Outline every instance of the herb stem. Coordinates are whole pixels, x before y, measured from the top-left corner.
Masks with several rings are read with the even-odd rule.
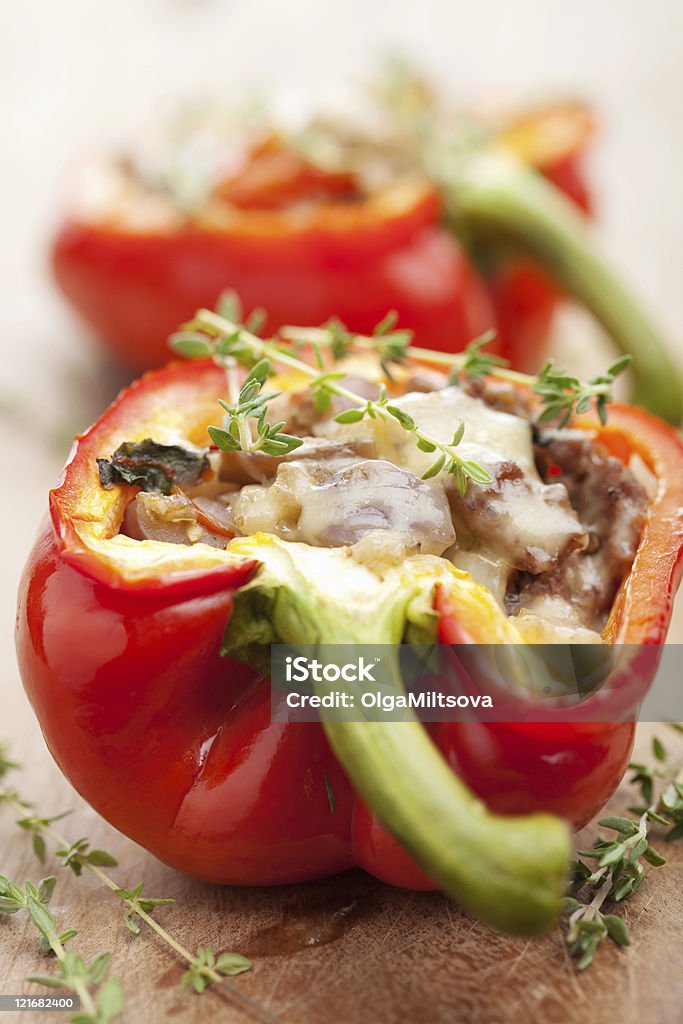
[[[195,958],[191,952],[179,942],[149,914],[143,908],[134,905],[134,901],[123,897],[122,902],[135,911],[136,915],[146,922],[162,939],[170,947],[189,963],[193,962]],[[115,881],[98,866],[86,862],[82,865],[111,891],[116,894],[119,887]],[[65,838],[48,828],[43,828],[42,831],[56,842],[65,846],[69,843]],[[214,981],[220,982],[224,980],[215,972],[210,972]]]
[[[289,367],[314,379],[320,377],[320,370],[301,359],[284,351],[274,343],[260,338],[238,325],[207,309],[202,309],[197,312],[195,320],[221,334],[239,333],[241,340],[246,341],[258,356]],[[328,380],[326,387],[340,397],[344,397],[356,405],[366,405],[367,400],[350,389],[333,380]],[[319,333],[324,340],[328,334],[322,329],[301,329],[311,333]],[[317,336],[314,342],[319,343]],[[365,340],[371,343],[372,339]]]
[[[237,425],[238,429],[240,446],[242,451],[248,452],[252,450],[253,444],[253,437],[250,426],[246,418],[240,417],[237,421]]]
[[[232,357],[226,357],[225,364],[228,400],[231,405],[236,406],[239,399],[240,386],[239,377],[237,370],[237,361]]]
[[[84,859],[81,864],[140,918],[171,948],[190,965],[196,962],[196,956],[178,941],[134,900],[119,896],[119,886],[109,875],[98,866]],[[279,1024],[279,1019],[250,998],[208,965],[204,965],[201,970],[202,974],[230,994],[249,1013],[258,1015],[269,1024]],[[65,848],[70,846],[69,840],[47,825],[37,821],[35,828],[58,845]],[[7,790],[4,795],[5,802],[24,815],[28,805],[15,793]],[[85,995],[79,990],[84,1007],[88,1005],[88,1012],[95,1013],[95,1008],[87,989],[83,986]],[[51,938],[50,943],[59,959],[63,959],[64,951],[56,934],[54,938],[61,952],[54,946]]]
[[[72,984],[81,1001],[81,1006],[88,1014],[94,1018],[97,1016],[97,1007],[85,982],[81,979],[77,977],[72,977]],[[46,933],[46,938],[58,961],[64,966],[67,958],[65,949],[58,935],[53,929],[49,929]]]
[[[464,369],[467,361],[467,352],[451,353],[428,349],[410,344],[405,349],[405,356],[417,362],[433,365],[439,365],[454,370]],[[323,347],[331,347],[330,332],[324,328],[315,327],[311,328],[286,325],[280,329],[279,334],[284,341],[308,343]],[[531,387],[537,381],[536,377],[501,366],[494,366],[488,373],[501,379]],[[379,340],[366,335],[352,334],[353,347],[366,351],[377,352]]]
[[[213,311],[206,309],[200,309],[197,313],[195,319],[214,333],[221,335],[239,333],[241,339],[247,342],[254,352],[260,357],[267,358],[313,377],[320,375],[318,370],[301,360],[284,352],[275,345],[251,333],[244,327],[228,320]],[[358,396],[353,395],[353,401],[359,401]]]
[[[589,908],[592,912],[592,916],[596,916],[609,894],[612,882],[611,876],[604,879],[591,902]]]

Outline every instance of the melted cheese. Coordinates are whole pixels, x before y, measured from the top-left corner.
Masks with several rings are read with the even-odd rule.
[[[424,432],[441,441],[450,442],[461,419],[466,423],[466,430],[457,450],[461,457],[478,463],[491,471],[501,461],[513,461],[528,475],[537,477],[533,456],[531,424],[525,419],[492,409],[480,400],[468,395],[459,388],[452,387],[431,393],[412,393],[396,400],[394,404],[409,413]],[[385,442],[389,448],[395,447],[402,463],[420,476],[433,461],[433,456],[420,451],[410,435],[392,420],[378,425],[380,434],[386,434]]]
[[[243,535],[265,532],[318,547],[351,546],[371,535],[388,531],[405,550],[439,555],[453,543],[455,536],[448,501],[440,484],[421,480],[409,471],[385,460],[363,460],[344,458],[316,462],[311,460],[281,464],[271,486],[248,486],[243,488],[233,502],[232,510],[235,522]],[[365,544],[360,557],[372,557],[373,547]],[[386,550],[380,556],[386,562]]]
[[[569,504],[563,486],[546,485],[540,478],[535,467],[531,424],[523,418],[495,410],[457,388],[448,388],[428,394],[407,394],[393,403],[409,413],[424,433],[440,441],[450,442],[461,419],[466,423],[465,433],[456,451],[464,459],[474,461],[488,471],[494,480],[490,488],[470,483],[467,503],[454,502],[455,523],[470,506],[470,514],[463,518],[467,528],[485,539],[492,550],[505,553],[512,565],[536,572],[548,571],[567,547],[584,547],[587,540],[585,532]],[[325,424],[324,429],[338,437],[357,440],[373,436],[377,456],[409,469],[420,478],[436,457],[418,449],[413,435],[391,418],[384,420],[368,419],[349,425]],[[452,489],[452,481],[444,471],[436,479]]]
[[[450,560],[455,567],[468,573],[474,582],[484,587],[493,595],[501,609],[503,609],[507,583],[511,570],[509,563],[490,552],[486,554],[481,551],[462,549],[455,547],[449,554]]]

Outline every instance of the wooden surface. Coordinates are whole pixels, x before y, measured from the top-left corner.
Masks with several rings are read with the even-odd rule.
[[[468,918],[439,894],[406,893],[380,884],[359,870],[306,885],[251,890],[212,887],[178,875],[108,827],[80,802],[52,766],[28,717],[22,715],[26,769],[18,778],[24,791],[46,810],[74,807],[78,810],[59,826],[73,838],[86,834],[119,857],[120,866],[110,871],[121,884],[131,886],[144,878],[148,894],[176,898],[178,904],[158,912],[159,919],[188,947],[210,942],[215,948],[237,950],[253,958],[255,968],[232,983],[270,1014],[241,1012],[229,992],[208,991],[201,998],[178,991],[181,963],[149,931],[133,938],[121,924],[121,905],[88,875],[79,879],[50,862],[60,880],[51,906],[61,923],[79,928],[78,946],[87,956],[109,949],[126,994],[125,1024],[141,1021],[186,1023],[207,1020],[234,1022],[269,1020],[307,1024],[423,1024],[613,1024],[680,1024],[683,893],[683,848],[666,847],[669,864],[647,880],[637,895],[623,907],[635,944],[623,951],[606,942],[592,968],[579,977],[567,957],[559,930],[541,940],[526,941],[502,936]],[[0,920],[1,992],[39,991],[21,980],[42,967],[36,952],[36,933],[19,917]],[[1,810],[2,871],[17,879],[37,879],[40,873],[26,834],[12,827],[10,811]],[[620,811],[630,800],[625,786],[609,810]],[[62,1018],[38,1012],[24,1015],[35,1023]],[[641,727],[639,742],[646,757],[650,727]]]
[[[680,52],[683,11],[680,1],[578,0],[572,5],[502,0],[467,6],[432,0],[413,5],[387,0],[349,0],[341,6],[298,0],[285,4],[171,0],[23,1],[0,10],[0,95],[3,106],[3,138],[12,148],[3,161],[3,220],[0,235],[0,295],[3,311],[0,369],[0,527],[3,539],[0,585],[0,732],[24,766],[16,783],[44,812],[75,808],[62,827],[73,839],[85,834],[120,857],[114,876],[126,886],[144,879],[149,893],[179,900],[158,916],[190,948],[205,943],[250,954],[255,969],[234,983],[279,1020],[306,1024],[519,1024],[679,1024],[683,1016],[682,850],[672,850],[670,864],[644,886],[626,908],[636,944],[623,952],[607,946],[593,969],[577,978],[557,933],[534,943],[504,938],[468,919],[439,895],[409,894],[387,888],[358,872],[304,886],[252,891],[208,887],[174,873],[109,828],[78,800],[52,764],[18,680],[12,638],[16,583],[73,433],[90,423],[114,394],[122,377],[86,346],[83,332],[59,303],[50,286],[43,260],[47,235],[73,160],[129,133],[191,90],[233,94],[253,80],[282,94],[294,83],[313,98],[333,92],[340,77],[366,70],[389,42],[417,55],[458,94],[526,94],[571,87],[598,100],[604,129],[593,162],[605,246],[656,311],[671,336],[683,339],[683,290],[680,286],[681,203]],[[126,993],[124,1024],[204,1021],[247,1022],[226,993],[209,992],[200,999],[177,991],[182,965],[149,933],[134,939],[121,925],[121,906],[88,877],[77,879],[50,862],[60,879],[52,906],[62,923],[79,927],[78,945],[87,956],[109,948]],[[0,992],[22,991],[22,978],[39,968],[34,934],[21,918],[0,918]],[[0,807],[0,872],[22,880],[40,874],[26,836],[12,825],[12,813]],[[595,332],[580,318],[565,329],[563,350],[582,372],[603,365]],[[683,642],[683,604],[671,636]],[[64,1018],[30,1013],[22,1018],[39,1023]],[[629,802],[624,789],[613,808]]]

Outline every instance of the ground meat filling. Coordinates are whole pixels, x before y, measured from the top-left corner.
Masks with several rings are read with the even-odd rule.
[[[533,414],[533,397],[529,391],[523,391],[504,381],[486,377],[468,379],[461,384],[463,390],[472,397],[478,398],[496,410],[526,419],[531,419]]]
[[[461,534],[463,528],[493,548],[504,549],[506,559],[511,566],[535,574],[548,571],[572,552],[586,547],[587,539],[581,523],[573,521],[572,508],[566,489],[560,484],[553,483],[545,486],[541,493],[527,478],[518,464],[510,460],[505,460],[492,467],[493,482],[489,485],[470,486],[462,497],[453,488],[449,489],[449,496],[455,521]],[[542,498],[543,506],[562,527],[558,532],[556,544],[529,544],[529,531],[519,528],[521,524],[515,521],[514,508],[531,500],[532,496],[536,499]]]
[[[281,394],[272,413],[305,442],[287,456],[273,457],[260,452],[212,453],[210,467],[196,486],[175,485],[171,494],[142,489],[128,508],[121,531],[136,539],[227,547],[232,537],[263,532],[318,547],[347,547],[351,556],[379,573],[416,552],[446,558],[490,591],[507,614],[516,617],[521,632],[538,639],[566,630],[588,633],[588,642],[598,641],[618,589],[634,560],[647,508],[647,492],[629,468],[603,450],[586,431],[533,427],[534,396],[500,380],[476,379],[453,387],[440,372],[425,370],[407,380],[407,393],[393,400],[435,440],[448,443],[460,418],[467,425],[458,452],[482,466],[492,477],[490,484],[469,483],[464,495],[458,494],[453,478],[443,471],[426,480],[422,478],[435,457],[416,448],[413,437],[391,417],[367,419],[349,425],[334,422],[337,406],[321,415],[308,392]],[[376,385],[364,381],[368,396],[376,393]]]
[[[565,487],[571,503],[589,534],[589,545],[584,551],[570,553],[548,572],[537,575],[517,573],[510,579],[505,598],[506,611],[514,613],[523,607],[532,608],[541,600],[558,598],[571,605],[583,624],[600,627],[604,625],[618,588],[631,565],[638,545],[647,506],[646,492],[627,466],[601,449],[585,432],[565,429],[561,431],[538,431],[535,451],[537,467],[543,479],[555,482]]]

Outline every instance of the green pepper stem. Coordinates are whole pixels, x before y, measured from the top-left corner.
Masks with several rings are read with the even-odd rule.
[[[489,151],[477,154],[464,162],[454,174],[440,175],[448,218],[471,234],[499,234],[532,254],[554,279],[590,310],[622,352],[631,353],[635,384],[632,399],[676,425],[683,416],[683,390],[679,370],[669,354],[658,330],[616,273],[597,252],[594,241],[584,219],[567,199],[539,174],[507,154]]]
[[[515,934],[535,934],[551,927],[557,916],[570,849],[568,828],[560,819],[546,814],[506,817],[492,814],[454,774],[414,714],[406,721],[340,721],[332,714],[321,711],[327,738],[357,791],[433,880],[464,907],[490,925]],[[403,692],[397,653],[393,655],[396,690]],[[320,693],[326,692],[325,684],[316,685]]]

